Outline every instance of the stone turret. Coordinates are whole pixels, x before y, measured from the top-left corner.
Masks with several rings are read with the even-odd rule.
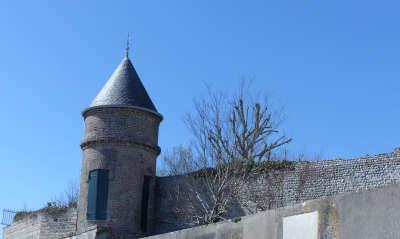
[[[154,180],[156,168],[156,158],[160,152],[158,144],[158,131],[162,116],[157,111],[127,55],[122,61],[93,101],[89,108],[85,109],[83,113],[85,127],[83,140],[81,144],[83,154],[80,183],[80,194],[78,210],[77,235],[92,231],[98,236],[102,234],[101,238],[134,238],[139,235],[144,235],[150,233],[152,226]]]

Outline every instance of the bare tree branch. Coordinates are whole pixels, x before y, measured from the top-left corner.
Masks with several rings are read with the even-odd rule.
[[[192,203],[192,210],[198,213],[194,217],[198,223],[213,223],[224,219],[224,215],[232,204],[251,172],[250,167],[262,161],[271,160],[275,151],[285,145],[290,143],[292,139],[282,134],[279,129],[280,115],[273,112],[267,102],[252,99],[253,92],[247,90],[244,82],[239,89],[238,94],[234,96],[228,96],[220,92],[209,89],[208,96],[195,102],[194,113],[187,115],[185,122],[193,136],[193,144],[186,148],[181,146],[174,149],[171,154],[165,156],[164,160],[171,174],[182,174],[185,178],[183,187],[190,193],[185,195]]]

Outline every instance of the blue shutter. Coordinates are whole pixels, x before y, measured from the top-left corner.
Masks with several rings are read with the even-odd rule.
[[[107,210],[108,188],[108,170],[102,169],[94,170],[89,172],[88,185],[89,186],[88,191],[87,219],[88,220],[105,220],[107,217]]]
[[[107,219],[107,209],[108,189],[108,170],[99,170],[98,173],[97,197],[96,210],[96,219],[101,220],[103,220]]]
[[[88,185],[88,193],[87,212],[87,219],[90,220],[95,220],[96,218],[96,205],[97,199],[96,201],[97,195],[97,185],[98,171],[96,170],[94,170],[89,172]]]

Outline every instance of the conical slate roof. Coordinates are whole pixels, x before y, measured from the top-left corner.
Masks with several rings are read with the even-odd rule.
[[[98,106],[107,106],[111,105],[126,106],[135,106],[145,108],[157,112],[156,108],[151,100],[144,87],[129,58],[125,57],[114,72],[93,101],[92,100],[91,107]]]

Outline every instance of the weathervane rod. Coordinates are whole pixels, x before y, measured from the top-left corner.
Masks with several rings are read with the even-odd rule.
[[[130,42],[130,35],[128,32],[128,37],[126,43],[125,54],[128,59],[129,56]]]

